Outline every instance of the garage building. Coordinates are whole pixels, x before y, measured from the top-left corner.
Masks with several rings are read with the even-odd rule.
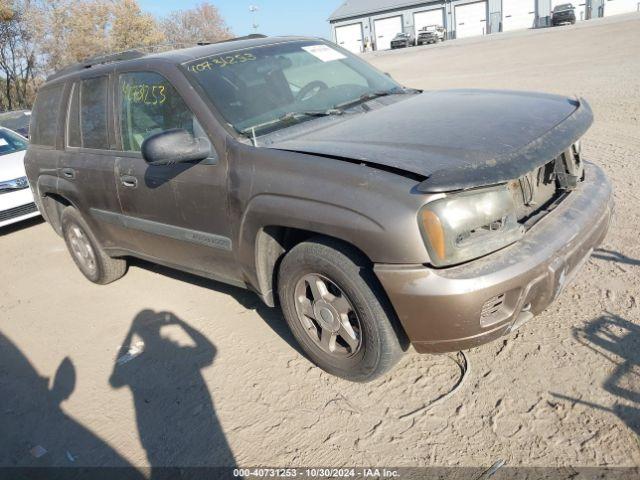
[[[389,50],[391,41],[399,32],[409,33],[415,37],[422,28],[429,25],[440,25],[446,29],[446,38],[462,38],[516,30],[549,26],[551,13],[554,6],[563,3],[573,3],[578,21],[617,14],[638,11],[640,7],[640,0],[424,0],[420,1],[400,0],[347,0],[330,16],[332,38],[334,42],[355,53],[373,50]]]

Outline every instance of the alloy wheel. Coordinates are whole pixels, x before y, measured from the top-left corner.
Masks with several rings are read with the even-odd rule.
[[[297,282],[295,290],[295,304],[298,318],[303,328],[311,340],[325,352],[335,356],[344,357],[350,357],[354,355],[360,350],[362,343],[362,329],[360,321],[350,300],[343,290],[329,279],[319,274],[307,274]]]
[[[88,238],[81,228],[76,225],[71,225],[68,234],[70,246],[74,256],[88,272],[91,275],[95,274],[97,269],[97,263],[95,253],[90,243]]]

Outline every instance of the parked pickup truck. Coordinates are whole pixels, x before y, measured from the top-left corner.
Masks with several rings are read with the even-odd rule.
[[[421,91],[405,87],[345,50],[315,37],[253,37],[159,53],[133,51],[74,65],[50,77],[38,92],[25,164],[33,194],[48,223],[64,238],[78,269],[91,281],[102,285],[123,277],[133,256],[252,290],[270,307],[279,306],[290,329],[309,359],[330,373],[355,381],[369,381],[389,370],[411,344],[420,353],[456,351],[477,346],[512,332],[551,304],[606,235],[612,211],[610,185],[602,169],[582,156],[581,139],[594,120],[586,100],[547,94],[488,90]],[[141,293],[154,285],[139,285]]]

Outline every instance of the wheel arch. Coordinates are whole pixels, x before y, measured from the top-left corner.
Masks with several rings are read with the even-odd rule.
[[[371,266],[373,263],[366,253],[351,242],[314,230],[296,228],[279,225],[268,225],[258,230],[255,242],[255,266],[256,286],[259,295],[268,306],[274,307],[276,303],[277,275],[279,265],[286,253],[299,244],[313,238],[320,238],[340,244],[353,250],[363,258],[367,266]]]
[[[75,186],[69,182],[53,176],[44,175],[38,179],[37,188],[39,196],[39,201],[42,207],[41,212],[47,221],[58,235],[62,235],[61,217],[63,209],[69,206],[75,206],[76,190]]]
[[[373,260],[370,249],[376,244],[373,239],[384,233],[384,229],[377,221],[355,210],[321,201],[279,195],[263,194],[253,198],[248,204],[242,219],[239,231],[238,255],[247,283],[253,287],[268,305],[274,306],[274,275],[277,270],[277,265],[283,254],[298,243],[314,236],[320,235],[343,242],[358,250],[369,260]]]

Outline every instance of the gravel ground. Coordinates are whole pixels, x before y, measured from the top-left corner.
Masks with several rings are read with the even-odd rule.
[[[468,352],[472,370],[465,386],[453,397],[429,409],[405,416],[448,391],[458,378],[459,369],[449,357],[408,354],[391,374],[368,385],[354,385],[332,377],[311,365],[297,352],[278,312],[264,307],[251,293],[143,263],[135,264],[123,279],[104,288],[90,284],[78,273],[63,244],[48,225],[35,221],[0,232],[0,259],[5,273],[0,289],[0,465],[179,465],[291,465],[488,466],[501,457],[511,466],[640,466],[640,246],[640,175],[637,162],[640,145],[640,15],[586,22],[578,26],[457,41],[399,52],[370,54],[367,59],[408,86],[430,89],[461,87],[525,89],[583,96],[591,102],[597,120],[584,142],[585,156],[604,167],[616,186],[617,218],[606,241],[552,308],[511,336]],[[129,334],[145,354],[117,360],[118,348]],[[149,327],[165,321],[162,330]]]

